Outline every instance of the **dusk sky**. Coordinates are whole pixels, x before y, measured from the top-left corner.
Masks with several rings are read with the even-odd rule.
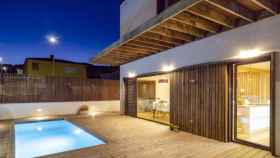
[[[2,57],[4,63],[19,64],[23,63],[26,57],[49,57],[50,54],[54,54],[56,58],[58,58],[80,62],[88,62],[89,58],[119,38],[119,14],[120,0],[105,0],[101,1],[97,0],[0,0],[0,57]],[[50,34],[54,34],[59,37],[59,43],[55,48],[51,48],[47,43],[46,36]]]

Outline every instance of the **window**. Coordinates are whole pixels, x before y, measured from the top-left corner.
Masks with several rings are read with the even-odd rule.
[[[75,67],[65,67],[64,69],[64,73],[69,74],[78,74],[80,72],[79,68]]]
[[[39,71],[39,63],[32,63],[32,70],[37,71]]]
[[[158,14],[160,13],[172,5],[179,1],[180,0],[159,0],[157,1],[158,5],[157,3],[158,9],[157,8]]]

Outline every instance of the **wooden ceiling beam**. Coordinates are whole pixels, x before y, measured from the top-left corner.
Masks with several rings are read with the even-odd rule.
[[[150,53],[143,51],[133,49],[123,46],[120,47],[116,49],[113,50],[115,51],[124,52],[130,54],[141,54],[146,55],[150,54]]]
[[[122,63],[123,62],[127,62],[127,60],[122,60],[116,59],[108,58],[108,56],[103,56],[105,57],[101,57],[96,64],[99,64],[97,63],[102,64],[110,64],[111,65],[112,64],[117,65]]]
[[[125,45],[125,46],[136,47],[134,48],[141,49],[153,52],[155,51],[156,52],[164,50],[164,49],[157,48],[149,46],[143,45],[142,45],[135,43],[130,42],[126,44]]]
[[[141,37],[137,37],[137,38],[133,40],[139,42],[140,42],[148,44],[150,44],[166,48],[167,49],[174,47],[174,45],[168,43],[155,40],[147,38]]]
[[[172,44],[176,45],[174,46],[180,45],[185,43],[185,41],[172,38],[164,36],[151,32],[147,32],[143,34],[142,37],[148,38],[160,41],[165,42]]]
[[[196,15],[211,21],[229,28],[235,28],[236,22],[236,21],[229,17],[218,12],[214,9],[213,8],[206,5],[202,3],[199,3],[201,4],[195,6],[188,9],[186,10],[189,12]]]
[[[159,46],[152,43],[148,43],[140,41],[138,41],[134,39],[135,40],[130,41],[129,43],[140,45],[150,48],[154,48],[162,50],[167,49],[169,49],[167,47]]]
[[[168,29],[183,33],[188,34],[192,36],[198,37],[200,38],[205,37],[206,33],[206,32],[189,25],[183,24],[185,23],[178,22],[174,20],[170,19],[171,20],[168,20],[160,25],[161,26]]]
[[[129,60],[133,58],[134,57],[124,57],[124,56],[109,54],[111,55],[106,56],[109,58],[117,59],[124,60]]]
[[[277,15],[279,11],[279,7],[275,2],[274,4],[273,0],[252,0],[252,2],[253,2],[260,7],[264,9],[274,15]]]
[[[185,24],[190,25],[197,28],[213,33],[217,33],[219,30],[219,25],[210,21],[207,20],[195,15],[191,14],[187,12],[183,12],[172,18],[172,19]]]
[[[252,11],[245,7],[241,5],[236,1],[230,0],[204,0],[207,2],[212,5],[217,7],[223,10],[232,14],[249,22],[252,22],[256,20],[256,14]]]
[[[140,56],[146,56],[142,54],[129,53],[121,51],[112,51],[112,54],[115,56],[131,57]]]
[[[155,52],[158,50],[153,50],[145,48],[137,47],[138,46],[133,46],[126,44],[122,46],[121,47],[121,48],[126,49],[128,49],[136,51],[141,51],[147,53],[145,54],[150,54]]]
[[[180,32],[170,29],[160,26],[159,26],[149,31],[151,32],[162,35],[162,36],[166,36],[170,38],[173,38],[185,41],[188,42],[186,41],[191,41],[195,39],[191,36],[187,34]]]

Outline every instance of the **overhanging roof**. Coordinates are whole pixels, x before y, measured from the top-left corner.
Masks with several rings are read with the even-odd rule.
[[[247,24],[252,23],[261,19],[278,14],[279,12],[280,0],[181,0],[157,16],[140,26],[130,33],[124,36],[93,58],[92,61],[95,64],[99,64],[120,65],[154,54],[203,38]]]

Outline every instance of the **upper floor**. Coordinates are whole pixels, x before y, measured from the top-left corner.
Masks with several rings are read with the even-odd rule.
[[[124,0],[121,5],[120,8],[120,32],[121,36],[131,32],[132,31],[142,24],[146,22],[150,19],[156,16],[170,6],[174,4],[180,0]]]
[[[186,45],[190,45],[192,42],[212,37],[225,32],[258,22],[270,17],[278,15],[280,12],[280,0],[224,0],[181,0],[175,1],[139,0],[125,0],[121,7],[121,35],[119,39],[101,52],[92,59],[93,64],[99,64],[122,65],[148,56],[167,51],[175,50],[178,46]]]

